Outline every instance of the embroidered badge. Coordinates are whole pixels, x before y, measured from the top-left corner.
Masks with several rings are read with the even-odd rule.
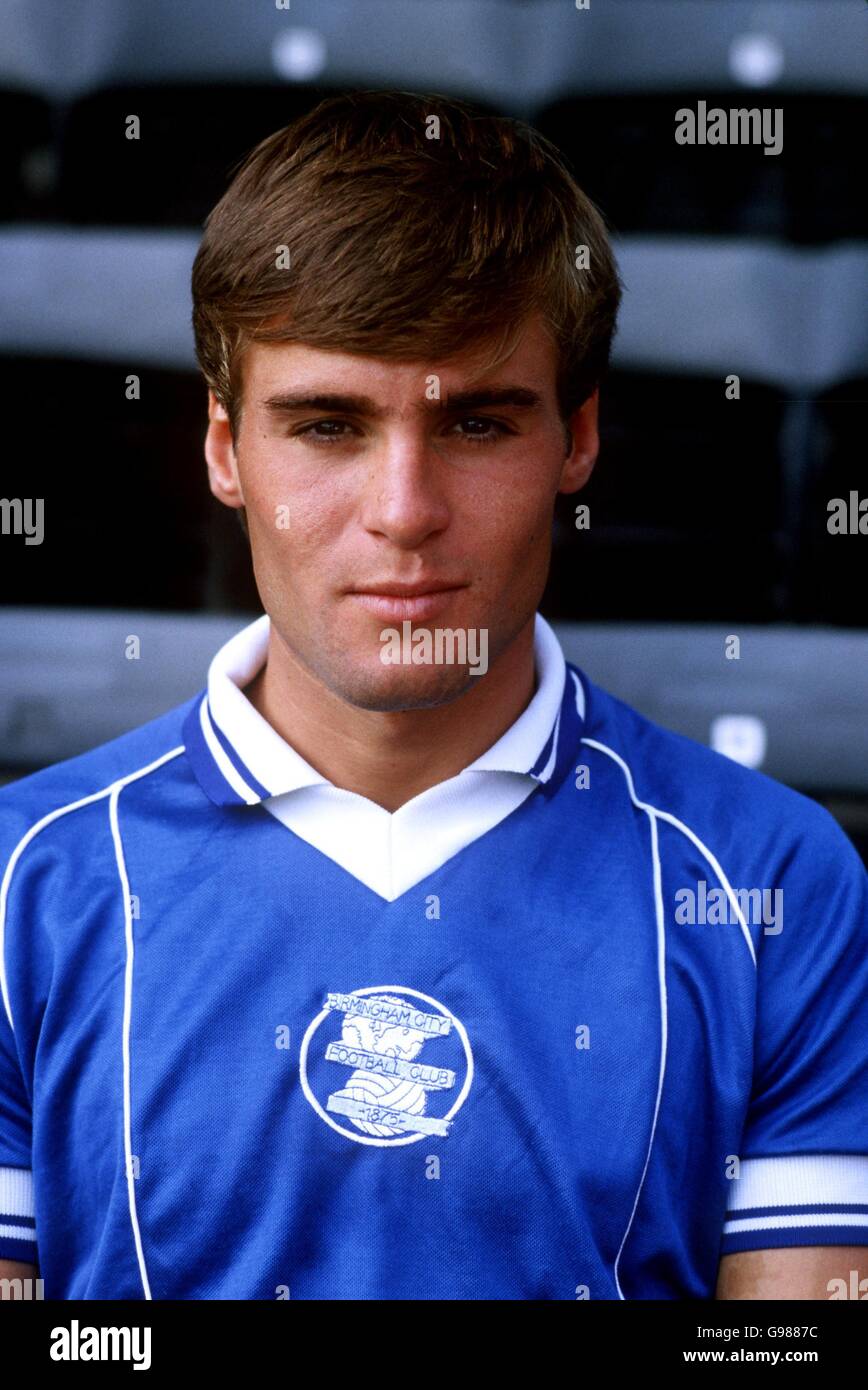
[[[300,1079],[305,1096],[323,1120],[340,1133],[358,1142],[379,1145],[413,1143],[426,1136],[448,1137],[454,1117],[466,1099],[473,1077],[473,1057],[464,1025],[443,1005],[421,992],[398,986],[375,986],[346,993],[328,993],[320,1013],[306,1030],[300,1053]],[[312,1067],[314,1058],[328,1065]],[[322,1082],[312,1083],[313,1070]]]

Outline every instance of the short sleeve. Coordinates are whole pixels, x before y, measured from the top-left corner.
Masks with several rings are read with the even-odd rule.
[[[4,1008],[0,1002],[0,1258],[36,1263],[37,1255],[31,1163],[31,1110],[19,1064],[14,1037]]]
[[[784,856],[777,883],[768,887],[781,894],[765,917],[757,952],[757,1008],[752,1093],[740,1148],[738,1177],[732,1180],[721,1253],[785,1246],[868,1244],[868,874],[850,841],[830,815],[818,806],[797,846]]]

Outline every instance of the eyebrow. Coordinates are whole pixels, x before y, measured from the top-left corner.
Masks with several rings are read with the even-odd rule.
[[[277,417],[307,409],[361,415],[374,419],[386,416],[389,412],[368,396],[362,395],[307,390],[298,392],[280,392],[269,396],[259,403],[270,414]],[[425,411],[465,411],[494,407],[506,407],[517,410],[535,410],[543,404],[542,396],[531,388],[515,385],[506,385],[501,387],[479,388],[449,394],[445,400],[421,400],[418,409]]]

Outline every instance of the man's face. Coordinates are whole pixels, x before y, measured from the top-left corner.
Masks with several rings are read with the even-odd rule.
[[[489,669],[533,619],[549,570],[553,498],[583,486],[597,457],[596,395],[572,417],[573,450],[566,454],[565,427],[556,407],[556,349],[541,320],[533,317],[508,361],[482,374],[480,349],[439,361],[402,362],[290,344],[253,344],[245,354],[242,422],[233,450],[225,412],[211,397],[207,453],[212,491],[229,506],[245,506],[256,581],[274,630],[294,659],[337,696],[360,708],[386,710],[430,707],[456,698],[476,679],[465,664],[383,664],[381,634],[410,620],[413,628],[486,629]]]

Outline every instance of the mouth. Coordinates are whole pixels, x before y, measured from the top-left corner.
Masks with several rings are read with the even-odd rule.
[[[434,617],[448,607],[455,594],[466,588],[467,584],[433,579],[412,584],[395,581],[377,581],[368,586],[348,591],[348,598],[381,619],[392,621],[416,620],[423,621]]]

